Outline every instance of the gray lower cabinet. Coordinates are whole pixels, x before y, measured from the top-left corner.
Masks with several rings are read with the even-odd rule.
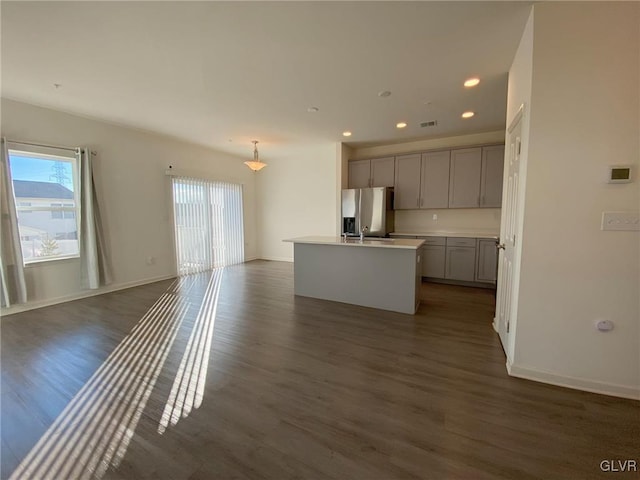
[[[476,255],[476,238],[466,238],[448,237],[446,243],[446,259],[445,278],[453,280],[471,281],[475,281]]]
[[[477,259],[476,276],[475,281],[479,282],[496,283],[497,255],[496,241],[491,239],[477,239]]]
[[[432,237],[432,238],[425,239],[425,243],[422,248],[423,263],[422,264],[422,276],[434,278],[445,278],[445,238]]]
[[[423,255],[422,276],[434,278],[445,278],[445,246],[427,246],[422,248]]]
[[[414,237],[426,240],[421,248],[422,266],[422,276],[437,279],[444,279],[477,283],[496,284],[497,257],[496,240],[486,238],[448,237],[419,237]]]

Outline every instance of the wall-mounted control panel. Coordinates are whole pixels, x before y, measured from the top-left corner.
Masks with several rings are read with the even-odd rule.
[[[631,183],[633,179],[634,170],[632,165],[612,165],[607,168],[607,182],[615,184],[616,183]]]
[[[601,229],[604,230],[631,231],[640,231],[640,212],[637,211],[633,212],[602,212],[602,220]]]

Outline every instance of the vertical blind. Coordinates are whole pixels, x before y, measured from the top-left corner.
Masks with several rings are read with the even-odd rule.
[[[174,209],[176,250],[178,273],[182,275],[201,272],[228,265],[244,262],[244,243],[243,220],[242,185],[182,177],[173,177],[172,182]]]

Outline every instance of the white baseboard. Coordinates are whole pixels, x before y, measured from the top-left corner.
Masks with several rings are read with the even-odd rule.
[[[110,285],[98,289],[86,290],[72,294],[45,300],[35,301],[14,305],[8,308],[1,308],[1,315],[4,316],[54,305],[62,303],[121,290],[175,278],[175,275],[171,274],[142,280],[123,283]]]
[[[594,393],[637,400],[640,400],[640,387],[634,387],[600,382],[582,378],[564,376],[516,365],[507,361],[507,370],[509,375],[516,377],[573,389],[581,390]]]
[[[259,258],[262,260],[288,262],[292,263],[294,261],[292,257],[277,257],[267,256],[263,256]]]

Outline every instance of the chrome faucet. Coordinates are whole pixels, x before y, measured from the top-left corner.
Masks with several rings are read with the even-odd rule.
[[[360,235],[360,242],[363,242],[364,238],[364,234],[367,230],[368,232],[368,226],[364,226],[361,228]]]

